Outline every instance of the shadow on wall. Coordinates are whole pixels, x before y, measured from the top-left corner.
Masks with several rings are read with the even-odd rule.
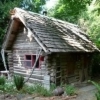
[[[4,65],[2,59],[1,52],[0,55],[0,71],[4,71],[5,70]],[[6,61],[7,65],[7,69],[10,69],[8,67],[7,58],[7,54],[5,54]]]
[[[97,78],[100,77],[100,54],[95,54],[93,57],[92,72],[92,76],[93,78]]]

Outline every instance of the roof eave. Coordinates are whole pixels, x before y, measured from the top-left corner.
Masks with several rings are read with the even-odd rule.
[[[3,41],[2,48],[2,49],[6,49],[7,45],[7,43],[10,37],[9,38],[13,25],[14,21],[15,20],[11,19],[9,25],[7,29],[6,34]]]

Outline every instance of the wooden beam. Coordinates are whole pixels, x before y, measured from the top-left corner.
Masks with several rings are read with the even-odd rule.
[[[11,18],[10,26],[8,30],[7,31],[6,39],[3,41],[5,41],[2,46],[3,49],[4,47],[4,50],[7,46],[8,41],[10,37],[10,35],[14,22],[13,18],[12,20]]]

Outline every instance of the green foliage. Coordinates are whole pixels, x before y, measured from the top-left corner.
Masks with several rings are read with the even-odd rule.
[[[35,90],[34,91],[34,86],[33,85],[29,85],[25,84],[21,91],[23,93],[33,94]]]
[[[24,86],[24,81],[23,77],[19,76],[20,75],[15,75],[14,78],[14,80],[12,81],[5,80],[4,82],[3,78],[0,78],[0,81],[2,85],[0,85],[0,89],[5,93],[3,94],[7,93],[12,94],[20,93],[29,94],[35,94],[39,96],[46,96],[44,97],[52,96],[52,91],[56,88],[55,84],[51,84],[51,86],[50,90],[48,90],[45,88],[40,84],[27,85],[26,83]],[[75,93],[75,88],[73,86],[69,85],[63,85],[63,86],[65,90],[68,95],[74,95]]]
[[[54,91],[52,90],[56,89],[56,85],[53,83],[51,83],[50,90],[50,91]]]
[[[36,93],[42,96],[51,96],[51,91],[48,90],[43,87],[42,85],[38,84],[36,85],[34,85],[34,93]]]
[[[5,34],[6,30],[7,27],[10,19],[10,18],[9,14],[10,16],[9,11],[15,8],[15,7],[24,8],[22,9],[33,11],[39,13],[40,10],[41,12],[42,6],[43,5],[45,4],[45,0],[0,0],[0,44],[2,44],[3,38]]]
[[[14,75],[14,83],[16,87],[17,90],[19,91],[23,88],[24,84],[24,77],[18,75]]]
[[[0,0],[0,44],[1,44],[6,30],[6,28],[8,24],[10,16],[9,15],[9,11],[15,7],[19,7],[21,2],[21,0],[3,0],[5,1]]]
[[[56,18],[60,19],[74,23],[78,23],[81,28],[90,36],[91,40],[93,40],[93,41],[98,47],[99,49],[100,47],[100,23],[99,19],[100,21],[100,0],[59,0],[56,6],[54,7],[56,8],[51,9],[49,12],[50,16],[52,16]]]
[[[92,0],[92,1],[90,5],[87,5],[87,9],[83,12],[82,12],[79,20],[79,24],[81,27],[82,28],[88,33],[90,37],[95,43],[98,47],[99,49],[100,47],[100,33],[99,35],[100,31],[100,20],[99,22],[100,18],[100,4],[99,0]]]
[[[0,79],[0,90],[4,92],[5,90],[5,89],[4,86],[5,88],[6,78],[3,76],[1,76]]]
[[[42,85],[37,83],[38,84],[28,85],[24,85],[24,88],[20,91],[23,93],[33,94],[33,93],[38,95],[41,96],[46,96],[47,97],[52,95],[52,91],[56,88],[56,85],[55,84],[51,84],[50,89],[50,90],[45,89]]]
[[[55,8],[52,9],[54,10],[50,10],[50,15],[54,16],[56,18],[64,20],[75,23],[77,23],[79,17],[81,13],[82,12],[86,9],[86,5],[89,4],[90,4],[91,0],[59,0],[59,1],[55,7]]]
[[[98,100],[100,100],[100,92],[97,92],[95,95],[97,99]]]
[[[5,92],[12,94],[13,94],[17,91],[15,91],[15,87],[14,82],[10,80],[11,81],[6,81],[5,86]]]
[[[23,8],[24,6],[24,9],[28,10],[39,13],[39,11],[43,10],[42,9],[42,7],[45,3],[45,0],[23,0],[22,4],[21,5]]]
[[[4,77],[0,77],[0,90],[4,92],[5,93],[13,94],[20,93],[29,94],[33,94],[33,93],[38,95],[41,96],[47,96],[45,97],[50,96],[52,95],[52,91],[50,90],[45,89],[41,84],[27,85],[25,84],[24,86],[24,78],[22,76],[16,75],[15,74],[14,79],[13,81],[4,80],[6,79]]]
[[[66,94],[70,95],[74,95],[75,93],[75,87],[71,85],[66,85],[64,86]]]
[[[98,90],[96,94],[95,95],[97,99],[98,100],[100,100],[100,84],[96,82],[88,80],[90,81],[88,82],[91,82],[97,89]]]
[[[20,91],[23,93],[33,94],[33,93],[38,95],[40,96],[44,96],[48,97],[46,96],[51,96],[52,93],[51,90],[48,90],[44,88],[41,84],[36,84],[32,85],[25,85],[24,88]]]
[[[20,91],[23,93],[33,94],[33,93],[38,95],[40,96],[44,96],[48,97],[46,96],[51,96],[51,91],[46,89],[41,85],[40,84],[36,84],[34,85],[25,85],[24,88]]]
[[[1,76],[0,79],[0,85],[5,85],[6,79],[4,76]]]

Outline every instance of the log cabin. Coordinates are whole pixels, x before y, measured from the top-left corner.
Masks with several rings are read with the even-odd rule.
[[[57,85],[62,84],[60,83],[65,83],[82,82],[89,79],[91,72],[91,62],[92,56],[95,52],[99,52],[98,48],[97,48],[89,38],[89,36],[83,31],[78,27],[80,26],[67,22],[63,21],[53,18],[42,15],[32,12],[23,10],[23,9],[18,8],[14,8],[10,13],[11,14],[11,18],[9,23],[2,47],[2,50],[7,53],[8,57],[8,64],[10,76],[14,74],[18,74],[24,76],[25,80],[29,77],[29,82],[37,82],[42,84],[46,84],[46,81],[49,85],[50,83],[54,83]],[[47,79],[47,81],[43,80]],[[28,76],[30,76],[31,73],[31,77]]]

